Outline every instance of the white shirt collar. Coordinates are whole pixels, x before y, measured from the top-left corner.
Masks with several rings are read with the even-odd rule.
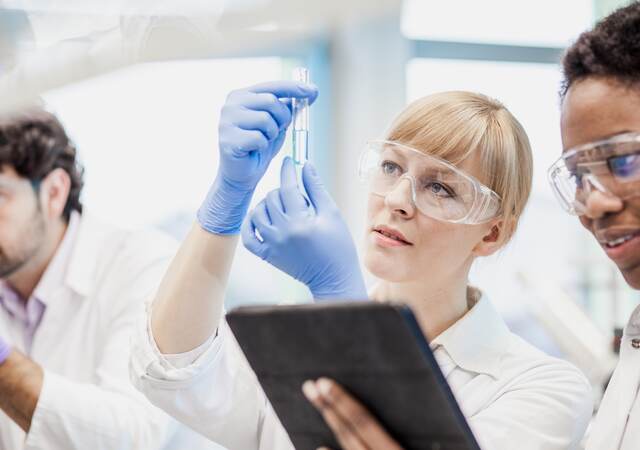
[[[499,376],[500,361],[509,344],[511,333],[501,317],[484,294],[471,309],[460,319],[431,342],[431,348],[434,350],[440,346],[444,348],[454,362],[463,369],[471,372],[487,374],[495,378]]]

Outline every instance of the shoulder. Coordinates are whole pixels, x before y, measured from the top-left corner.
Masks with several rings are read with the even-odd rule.
[[[164,233],[157,230],[127,230],[116,227],[95,217],[83,215],[79,225],[73,264],[75,266],[85,266],[78,271],[86,273],[93,280],[92,284],[101,286],[106,283],[113,287],[135,283],[138,279],[142,284],[147,276],[154,279],[161,277],[177,250],[178,244],[174,239]]]
[[[115,259],[137,260],[141,258],[146,260],[173,255],[177,249],[177,243],[172,237],[158,230],[152,229],[129,230],[117,227],[96,217],[83,215],[81,219],[78,234],[78,244],[84,247],[84,252],[91,250],[94,255],[100,254],[110,260],[109,253]]]
[[[503,383],[515,385],[530,384],[537,385],[546,384],[555,385],[562,388],[562,383],[568,383],[584,392],[590,392],[591,388],[587,379],[579,369],[567,361],[548,355],[511,331],[488,300],[483,296],[480,302],[476,305],[478,310],[476,320],[485,326],[489,326],[492,331],[485,337],[484,344],[492,350],[496,369],[495,374]]]
[[[583,398],[589,405],[592,401],[592,388],[586,376],[575,366],[567,361],[548,355],[527,342],[520,337],[510,332],[509,344],[501,364],[501,372],[508,375],[511,380],[509,389],[517,389],[530,388],[545,392],[550,395],[554,395],[573,403],[584,403]]]

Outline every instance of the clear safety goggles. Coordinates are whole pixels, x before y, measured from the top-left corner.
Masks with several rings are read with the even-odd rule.
[[[585,213],[588,198],[591,193],[595,191],[624,200],[640,195],[640,132],[621,134],[611,138],[590,143],[576,147],[565,152],[548,170],[548,178],[553,190],[564,209],[570,214],[581,215]]]
[[[393,141],[370,141],[361,156],[359,164],[359,177],[368,184],[371,193],[384,196],[395,190],[404,180],[410,184],[413,204],[422,214],[442,221],[465,224],[477,224],[484,223],[496,217],[500,213],[501,199],[497,194],[474,178],[445,160],[426,154],[418,150]]]

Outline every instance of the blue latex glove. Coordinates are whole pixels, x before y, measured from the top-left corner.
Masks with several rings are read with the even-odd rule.
[[[4,363],[4,362],[8,357],[10,354],[12,350],[11,346],[1,337],[0,338],[0,364]]]
[[[302,180],[313,209],[309,207],[306,200],[297,183],[296,172],[292,160],[288,157],[284,160],[281,172],[281,187],[271,192],[257,205],[243,225],[242,233],[243,243],[248,250],[308,286],[315,299],[367,300],[367,294],[353,240],[336,204],[324,187],[313,166],[309,162],[303,167]],[[262,240],[256,236],[256,229]]]
[[[292,119],[290,98],[307,98],[310,104],[314,102],[317,96],[317,87],[292,81],[279,81],[264,83],[229,93],[221,112],[219,127],[219,146],[220,158],[217,176],[197,215],[200,225],[209,232],[219,234],[238,234],[256,186],[264,174],[270,162],[280,149],[285,139],[287,129]]]

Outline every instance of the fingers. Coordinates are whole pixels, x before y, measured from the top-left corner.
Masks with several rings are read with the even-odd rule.
[[[225,129],[228,125],[221,123],[219,135],[219,143],[222,148],[229,148],[233,154],[240,156],[245,155],[253,151],[262,152],[266,151],[269,147],[269,141],[261,131],[253,130],[245,130],[237,128]]]
[[[246,92],[241,102],[245,108],[256,111],[261,111],[269,113],[277,124],[279,128],[285,128],[290,124],[292,117],[291,110],[289,105],[290,101],[285,100],[281,100],[271,93],[260,93]]]
[[[271,114],[265,111],[258,111],[247,109],[241,109],[236,111],[233,120],[233,124],[240,129],[249,131],[254,130],[259,131],[264,135],[267,140],[271,141],[278,137],[281,130],[278,124],[271,115]]]
[[[310,399],[308,393],[314,396],[312,390],[305,382],[306,390],[303,385],[304,393],[316,407],[320,407],[325,419],[338,438],[339,432],[349,443],[356,439],[348,434],[354,435],[363,445],[372,450],[401,450],[400,446],[387,432],[365,407],[338,384],[328,378],[320,378],[313,386],[315,390],[315,399]]]
[[[247,89],[249,91],[255,93],[270,93],[279,98],[307,98],[311,105],[317,97],[318,93],[317,87],[312,84],[307,84],[294,81],[283,80],[281,81],[274,81],[257,84]]]
[[[286,128],[280,132],[280,133],[278,137],[276,138],[271,147],[272,150],[270,154],[267,155],[270,161],[276,156],[282,147],[283,142],[286,138]]]
[[[248,220],[251,222],[251,232],[256,230],[265,242],[271,241],[274,237],[275,231],[267,204],[266,199],[264,199],[258,203],[248,216]],[[258,245],[254,242],[248,240],[251,244]],[[257,241],[261,244],[265,244],[259,240]],[[248,239],[251,236],[247,236]],[[243,238],[243,244],[244,242],[244,236]]]
[[[304,394],[307,398],[318,410],[333,433],[343,450],[368,450],[368,447],[362,442],[354,431],[349,428],[348,422],[337,413],[325,400],[318,390],[316,382],[311,381],[306,381],[303,385],[302,389]]]
[[[255,255],[263,259],[265,259],[263,242],[258,239],[256,235],[256,229],[251,217],[247,217],[243,223],[241,229],[241,235],[243,244],[245,248]]]
[[[235,127],[245,130],[257,130],[264,134],[268,142],[276,139],[289,125],[292,118],[290,102],[280,100],[273,94],[268,92],[262,93],[256,93],[243,89],[230,93],[221,112],[221,132],[223,127]]]
[[[264,201],[266,204],[267,209],[271,223],[275,225],[276,227],[283,224],[286,220],[284,208],[280,197],[280,193],[279,189],[275,189],[268,193]]]
[[[307,202],[298,185],[296,170],[294,163],[290,157],[287,157],[283,160],[280,177],[280,197],[286,214],[292,216],[302,213],[304,214],[308,214],[308,207]]]
[[[335,202],[326,189],[315,168],[310,162],[307,162],[303,168],[302,175],[302,179],[305,189],[314,209],[319,212],[332,208],[336,208]]]

